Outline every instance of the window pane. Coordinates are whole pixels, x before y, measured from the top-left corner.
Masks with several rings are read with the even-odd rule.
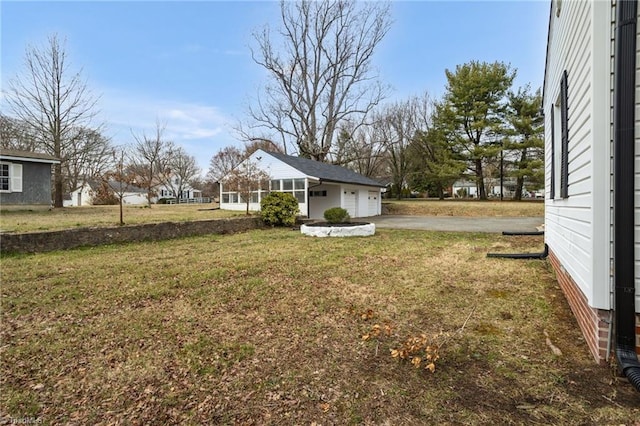
[[[294,182],[294,189],[299,189],[304,190],[305,188],[305,180],[303,179],[295,179]]]
[[[252,192],[250,202],[253,203],[258,203],[258,192]]]
[[[293,190],[293,179],[286,179],[282,181],[283,183],[282,191],[289,191]]]
[[[305,192],[303,191],[296,191],[295,190],[294,195],[300,204],[305,202]]]
[[[271,190],[274,191],[279,191],[280,189],[280,180],[272,180],[271,183]]]
[[[229,194],[222,194],[222,203],[229,203]]]

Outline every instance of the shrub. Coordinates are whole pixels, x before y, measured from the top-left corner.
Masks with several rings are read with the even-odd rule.
[[[291,226],[295,224],[296,217],[299,212],[299,205],[297,199],[290,193],[273,192],[261,199],[261,219],[267,224],[273,226]]]
[[[341,223],[348,222],[350,218],[349,213],[345,209],[338,207],[332,207],[334,208],[327,209],[324,213],[324,219],[328,222],[333,224],[336,223]]]

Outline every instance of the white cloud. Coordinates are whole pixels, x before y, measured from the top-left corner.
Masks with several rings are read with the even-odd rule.
[[[133,92],[111,89],[102,91],[103,95],[100,100],[101,116],[105,123],[105,128],[107,135],[111,136],[115,145],[127,145],[133,141],[132,132],[138,135],[144,133],[151,134],[155,132],[157,121],[166,125],[164,137],[185,148],[190,154],[195,156],[200,166],[205,172],[209,160],[218,149],[230,144],[238,143],[231,134],[231,128],[232,120],[215,106],[169,99],[155,98]]]

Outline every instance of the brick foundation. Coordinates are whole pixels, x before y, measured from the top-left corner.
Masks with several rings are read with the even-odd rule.
[[[593,308],[589,306],[587,299],[578,286],[556,257],[551,249],[548,258],[556,274],[557,280],[577,321],[591,353],[595,360],[600,364],[604,364],[607,356],[607,343],[609,335],[609,311]],[[636,352],[640,355],[640,315],[636,314]]]

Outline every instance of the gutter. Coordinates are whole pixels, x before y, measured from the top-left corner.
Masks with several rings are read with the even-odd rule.
[[[615,325],[616,353],[619,370],[639,392],[640,390],[640,364],[635,349],[636,344],[635,327],[634,227],[634,177],[635,111],[637,0],[616,2],[616,26],[614,129],[614,241]]]

